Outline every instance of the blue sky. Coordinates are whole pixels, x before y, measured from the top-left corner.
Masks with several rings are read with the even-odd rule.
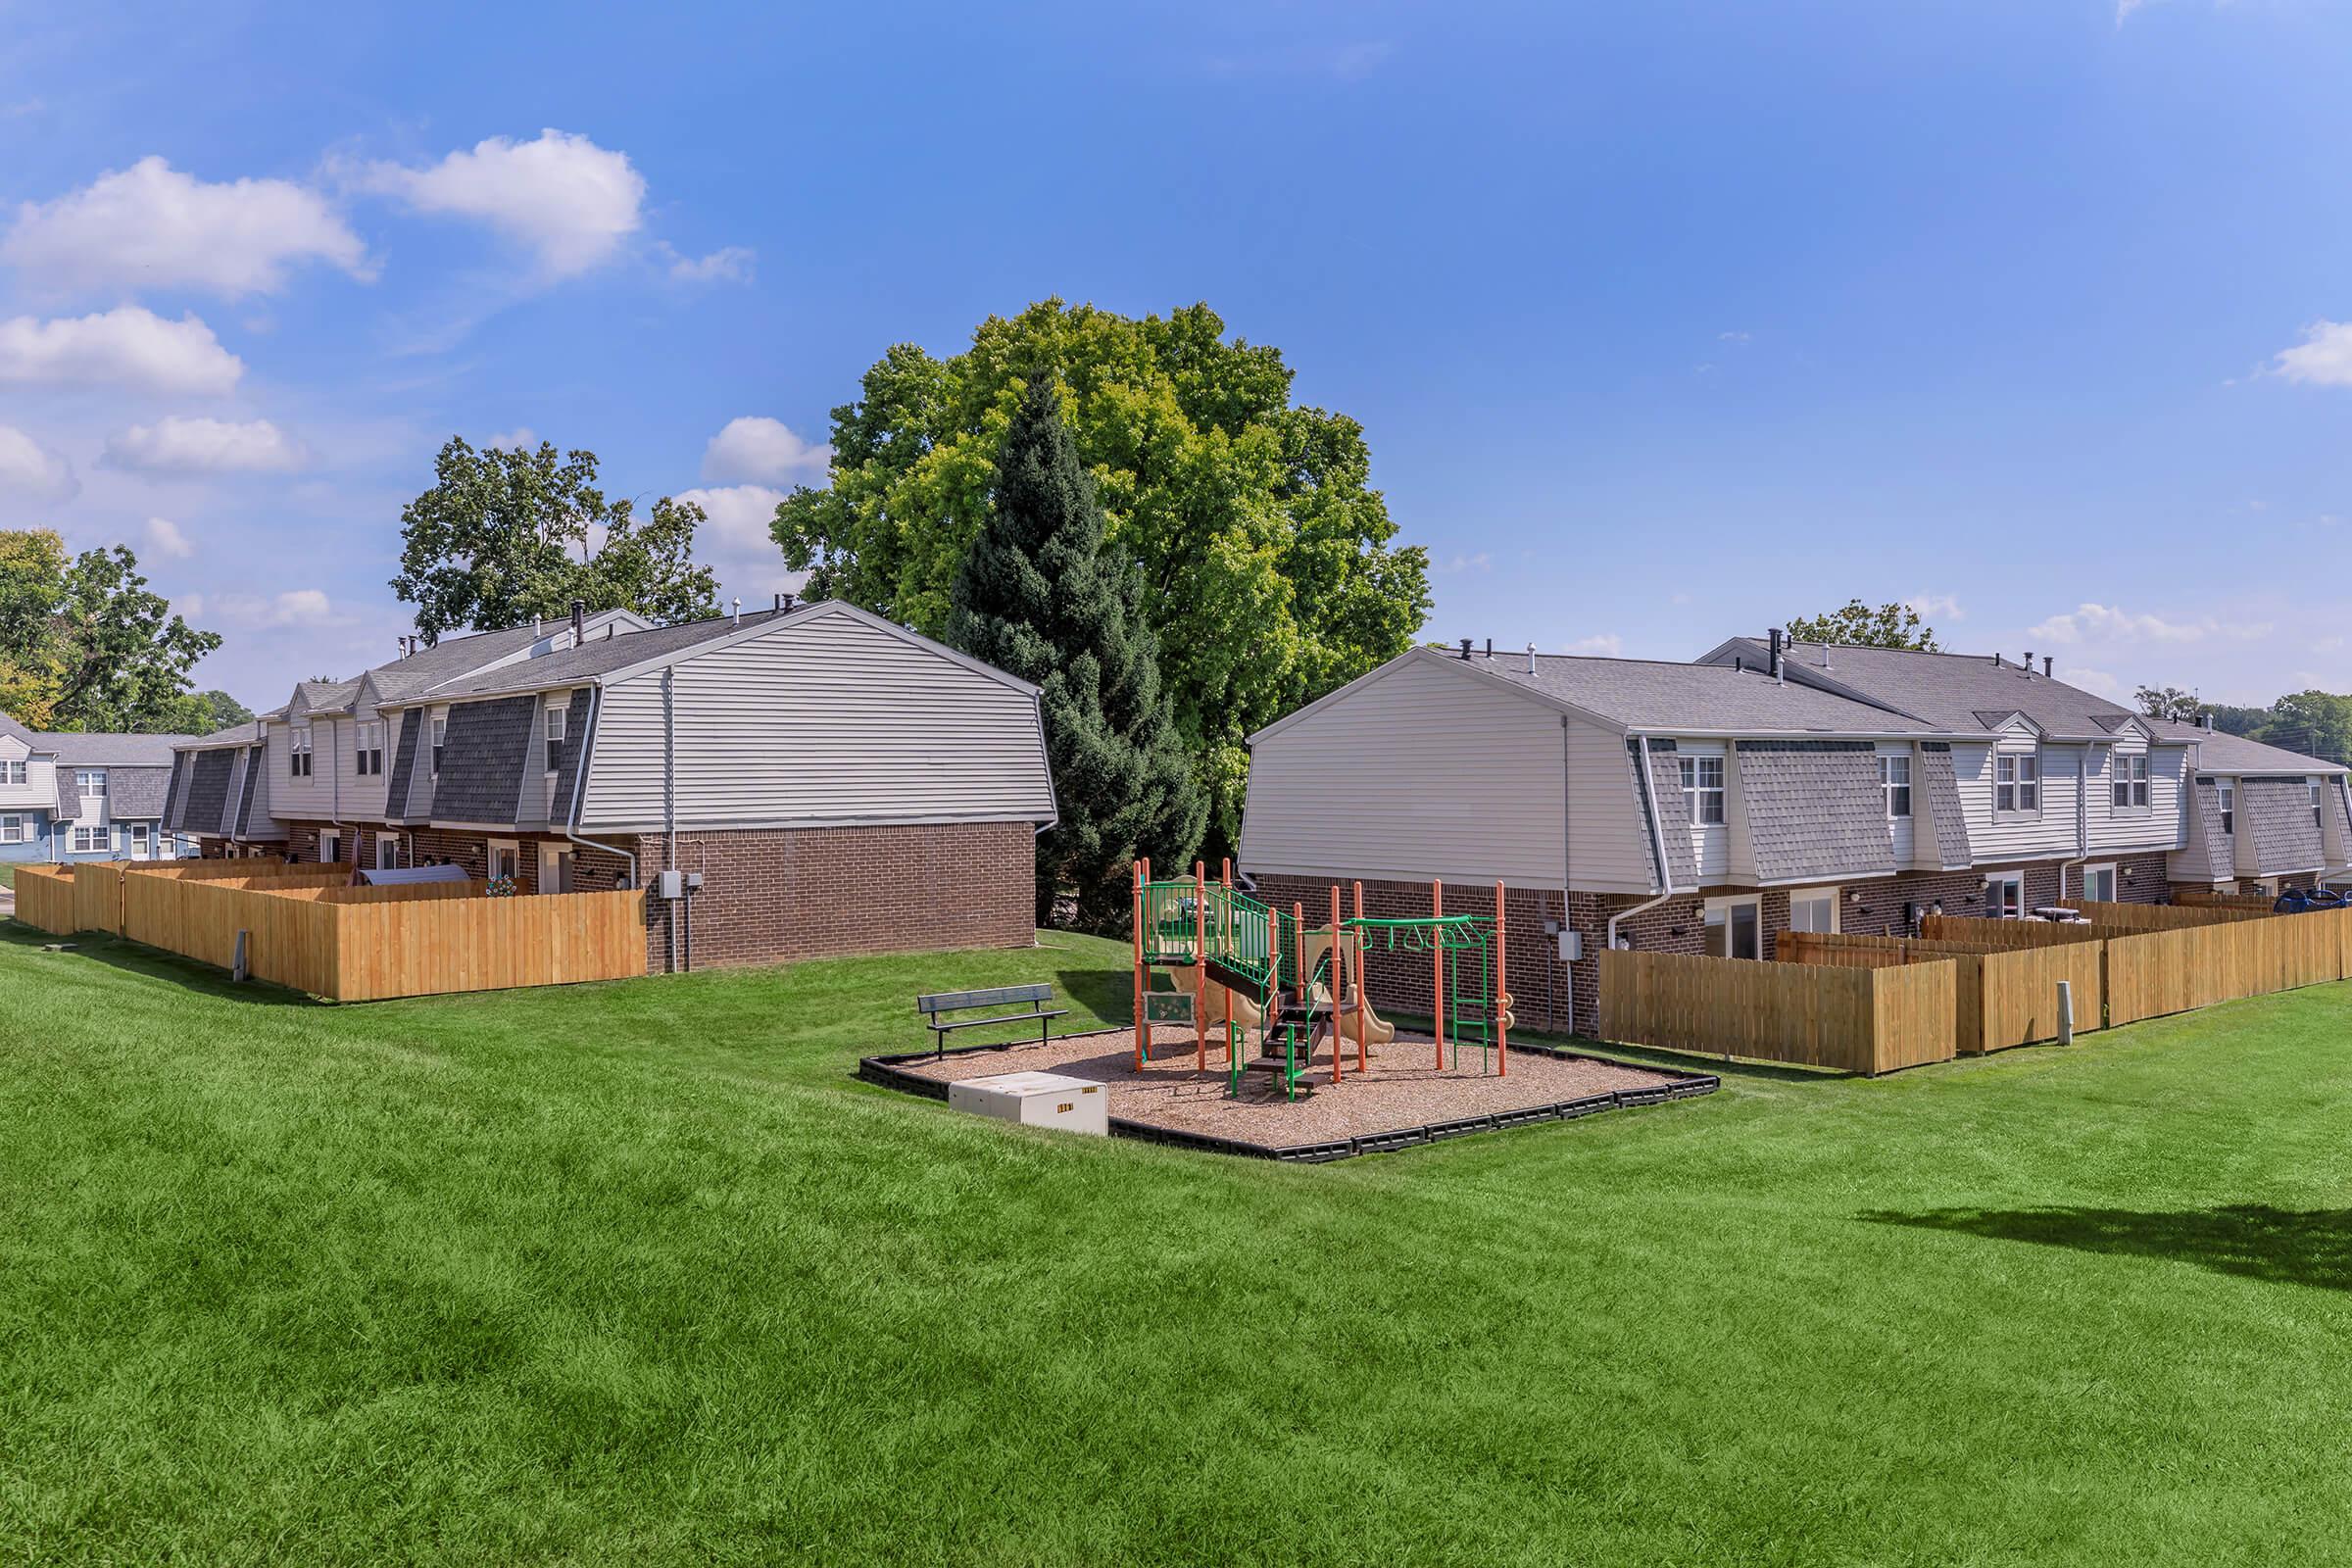
[[[0,4],[0,525],[55,524],[77,546],[127,541],[159,586],[230,640],[202,674],[261,706],[302,675],[346,673],[389,656],[408,619],[390,594],[400,504],[426,484],[441,440],[529,433],[599,452],[611,491],[702,494],[718,519],[705,552],[748,600],[780,586],[765,493],[821,477],[829,412],[893,341],[955,352],[980,318],[1053,294],[1138,314],[1205,299],[1238,334],[1284,349],[1300,398],[1361,418],[1394,517],[1438,565],[1431,635],[1674,659],[1846,597],[1919,600],[1952,646],[2050,654],[2087,685],[2173,682],[2242,702],[2312,684],[2349,690],[2352,360],[2350,8],[2308,0],[1975,0],[1972,4],[685,7],[659,16],[567,7],[55,7]]]

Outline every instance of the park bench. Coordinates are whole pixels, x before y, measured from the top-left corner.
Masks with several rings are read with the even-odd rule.
[[[1067,1009],[1046,1007],[1054,996],[1050,985],[1025,985],[916,996],[915,1006],[935,1035],[936,1054],[943,1054],[949,1032],[987,1025],[1039,1022],[1041,1045],[1050,1041],[1050,1019],[1065,1015]],[[1025,1004],[1027,1010],[1003,1012],[989,1017],[949,1019],[945,1015],[985,1008],[1018,1007]]]

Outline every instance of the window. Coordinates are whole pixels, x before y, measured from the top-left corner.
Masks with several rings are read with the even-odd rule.
[[[430,720],[431,750],[431,770],[436,779],[442,768],[446,747],[447,715],[433,715]]]
[[[1705,951],[1713,956],[1760,959],[1760,906],[1758,898],[1751,896],[1738,899],[1708,899],[1704,905]]]
[[[356,725],[355,771],[358,776],[381,775],[383,769],[382,721],[360,721]]]
[[[1886,797],[1886,815],[1890,818],[1909,818],[1912,814],[1911,758],[1904,756],[1880,756],[1877,760],[1880,781]]]
[[[312,756],[312,736],[309,726],[296,726],[290,730],[289,753],[290,777],[305,778],[313,776]]]
[[[24,759],[11,760],[0,760],[0,785],[22,785],[27,783],[27,763]]]
[[[2232,780],[2224,779],[2218,781],[2219,804],[2221,812],[2222,830],[2226,836],[2234,836],[2234,784]]]
[[[129,828],[128,841],[130,854],[134,858],[143,859],[148,858],[150,854],[149,829],[146,823],[133,823]]]
[[[2309,786],[2315,826],[2325,828],[2324,816],[2323,786],[2318,780],[2311,780]]]
[[[85,798],[104,798],[107,792],[107,775],[104,769],[76,769],[74,775],[77,792]]]
[[[318,858],[320,863],[334,863],[340,861],[340,835],[336,832],[320,832],[318,841]]]
[[[1720,758],[1686,757],[1679,759],[1681,783],[1690,819],[1693,825],[1719,825],[1725,822],[1724,760]]]
[[[567,711],[565,708],[550,705],[545,712],[545,771],[553,773],[559,770],[566,729]],[[1720,786],[1721,761],[1717,760],[1716,764],[1718,785]],[[1718,789],[1718,810],[1720,813],[1720,789]]]
[[[2022,918],[2025,912],[2023,902],[2023,873],[2008,873],[1987,877],[1985,883],[1985,912],[1988,917],[2008,919]]]
[[[2003,754],[1996,759],[1995,783],[1995,811],[2026,813],[2038,811],[2038,759],[2036,754]]]
[[[26,826],[26,818],[19,814],[0,815],[0,842],[29,842],[31,837]]]
[[[1832,933],[1838,929],[1838,889],[1829,888],[1791,892],[1789,929],[1794,931]]]
[[[2148,757],[2144,754],[2116,756],[2112,786],[2112,805],[2115,809],[2142,809],[2149,807]]]
[[[494,880],[502,877],[511,880],[518,879],[520,863],[519,843],[514,840],[491,840],[487,846],[488,876]]]
[[[102,827],[76,825],[73,830],[72,847],[74,852],[79,854],[101,853],[108,849],[107,830]]]
[[[2116,903],[2117,868],[2113,863],[2084,866],[2082,873],[2082,899],[2086,902]]]
[[[394,869],[399,863],[399,841],[394,835],[379,834],[373,840],[375,869]]]

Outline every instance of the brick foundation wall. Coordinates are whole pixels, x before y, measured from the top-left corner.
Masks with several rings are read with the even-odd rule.
[[[681,832],[677,856],[679,869],[703,872],[705,883],[692,902],[694,967],[786,961],[819,956],[1031,945],[1035,939],[1035,830],[1028,822],[1009,822],[729,832]],[[649,966],[656,973],[667,970],[674,918],[680,968],[685,965],[685,912],[662,901],[649,903]],[[637,841],[648,880],[663,863],[664,838],[651,834]]]

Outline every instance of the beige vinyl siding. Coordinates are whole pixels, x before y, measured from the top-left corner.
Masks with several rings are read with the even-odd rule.
[[[25,782],[22,785],[0,785],[0,807],[13,810],[39,808],[54,812],[58,800],[53,758],[46,755],[36,755],[27,743],[6,736],[0,736],[0,760],[26,761]]]
[[[1240,853],[1242,868],[1253,874],[1476,883],[1503,879],[1520,886],[1559,888],[1563,861],[1562,733],[1560,716],[1544,706],[1436,662],[1407,661],[1260,739],[1253,751]],[[1627,789],[1621,740],[1617,744],[1617,789]]]
[[[1955,742],[1952,755],[1975,861],[1984,864],[2074,857],[2078,852],[2077,803],[2082,748],[2079,745],[2044,744],[2037,749],[2040,771],[2040,808],[2035,815],[1995,812],[1995,754],[2034,755],[2035,749],[2011,739],[1996,747]]]
[[[2183,748],[2151,748],[2139,737],[2124,737],[2115,744],[2111,755],[2093,755],[2097,770],[2087,782],[2089,794],[2087,816],[2091,854],[2132,849],[2174,849],[2182,846],[2183,820],[2180,781],[2186,754]],[[2118,758],[2148,757],[2149,807],[2145,811],[2119,809],[2113,805],[2113,785]]]
[[[313,773],[307,778],[293,778],[288,771],[294,724],[274,722],[269,726],[270,781],[274,814],[283,819],[326,821],[338,815],[337,800],[349,800],[349,778],[342,779],[344,790],[337,792],[338,772],[348,774],[351,726],[348,720],[318,718],[310,724],[313,743]]]
[[[371,693],[364,687],[351,718],[338,721],[338,742],[344,753],[338,763],[347,773],[342,797],[344,817],[348,820],[381,821],[385,809],[389,772],[394,759],[394,737],[379,728],[385,772],[363,776],[357,772],[358,726],[362,722],[374,722],[382,726],[382,718],[369,704]]]
[[[951,820],[1048,820],[1054,811],[1035,701],[1029,694],[891,632],[842,613],[780,624],[760,635],[695,655],[673,666],[678,821],[701,826]],[[583,807],[583,829],[659,826],[663,820],[662,671],[657,669],[617,682],[604,691]]]

